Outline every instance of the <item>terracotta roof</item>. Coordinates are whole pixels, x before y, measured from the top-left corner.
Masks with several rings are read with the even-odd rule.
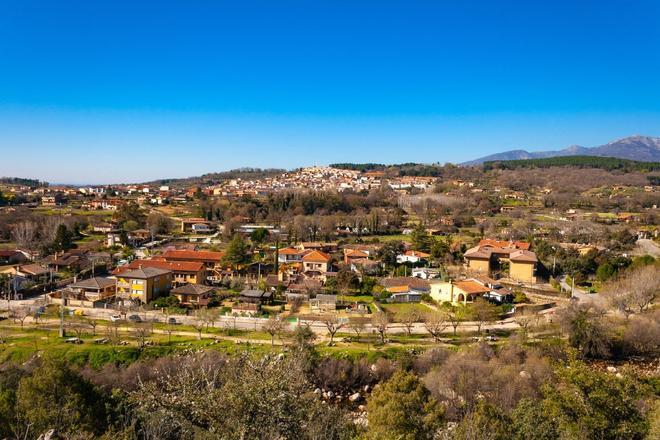
[[[285,248],[283,248],[278,251],[278,254],[281,255],[294,255],[299,254],[302,252],[297,249],[289,247]]]
[[[405,252],[406,257],[407,256],[410,256],[422,258],[427,258],[431,257],[431,254],[425,253],[426,252],[411,250],[409,250]]]
[[[169,250],[162,254],[162,257],[168,260],[191,261],[209,261],[220,262],[223,256],[223,252],[205,251],[177,250]]]
[[[393,277],[391,278],[384,278],[379,283],[389,290],[390,287],[399,286],[406,286],[419,290],[430,290],[430,284],[426,281],[419,278],[413,277]]]
[[[408,285],[404,285],[400,286],[396,286],[388,287],[387,290],[388,292],[393,293],[406,293],[410,291],[410,289]]]
[[[487,246],[483,248],[481,246],[477,246],[467,250],[463,255],[467,258],[486,259],[490,259],[492,253],[492,249]]]
[[[19,254],[19,252],[14,250],[0,250],[0,257],[2,257],[6,258],[11,257],[17,254]]]
[[[354,249],[344,249],[344,253],[346,257],[355,258],[368,258],[369,254],[360,250]]]
[[[119,274],[131,270],[138,269],[141,267],[148,267],[172,271],[173,272],[185,272],[196,273],[204,269],[204,264],[201,262],[179,261],[168,262],[162,259],[152,259],[150,260],[134,260],[127,265],[121,266],[116,269],[112,274]]]
[[[531,244],[527,242],[517,241],[496,240],[490,239],[481,239],[477,246],[483,246],[487,245],[498,248],[511,248],[524,250],[528,250],[531,248]]]
[[[313,251],[308,253],[303,256],[302,260],[305,262],[322,262],[326,263],[330,261],[331,260],[331,256],[323,252],[316,250]]]
[[[491,289],[481,284],[476,281],[470,280],[466,280],[464,281],[459,281],[454,283],[455,286],[464,292],[468,294],[472,294],[485,293],[490,292]]]

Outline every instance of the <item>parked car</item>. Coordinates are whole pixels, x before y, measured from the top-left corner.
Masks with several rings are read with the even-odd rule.
[[[122,320],[120,319],[122,319],[120,315],[113,315],[109,317],[112,322],[117,322]]]
[[[171,325],[177,325],[178,323],[176,319],[177,318],[171,317],[169,319],[168,317],[167,323]]]
[[[138,315],[130,315],[128,318],[129,321],[132,322],[136,323],[138,322],[142,322],[142,318]]]
[[[67,338],[65,341],[66,343],[81,344],[84,342],[80,339],[76,337],[71,337],[73,338]]]

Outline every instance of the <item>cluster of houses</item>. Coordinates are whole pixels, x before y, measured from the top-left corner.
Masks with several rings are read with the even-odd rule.
[[[19,278],[36,281],[44,281],[54,273],[66,272],[73,276],[49,295],[51,301],[83,306],[97,306],[101,303],[148,303],[162,296],[174,295],[182,306],[202,307],[207,305],[217,291],[214,283],[235,275],[223,262],[223,253],[214,251],[166,248],[163,252],[150,258],[134,260],[113,269],[111,256],[105,253],[76,250],[50,255],[35,263],[19,251],[0,251],[0,265],[3,271]],[[431,255],[410,248],[397,256],[397,261],[410,267],[410,276],[388,277],[377,278],[381,290],[389,302],[419,302],[425,294],[440,302],[469,303],[482,296],[496,302],[505,302],[511,299],[513,293],[496,279],[503,277],[525,283],[537,283],[536,268],[538,261],[529,243],[516,241],[501,241],[484,239],[465,253],[465,278],[457,280],[440,279],[440,269],[429,266]],[[275,250],[277,264],[269,267],[260,278],[240,294],[234,308],[237,313],[253,314],[259,312],[261,305],[270,303],[276,291],[290,302],[308,303],[312,311],[321,312],[334,309],[337,303],[337,296],[328,294],[324,287],[338,272],[339,266],[349,268],[360,277],[378,273],[381,266],[377,253],[382,244],[349,244],[340,248],[336,243],[305,242]],[[93,275],[86,279],[78,279],[74,276],[83,272]],[[108,272],[108,276],[96,276],[102,266]]]

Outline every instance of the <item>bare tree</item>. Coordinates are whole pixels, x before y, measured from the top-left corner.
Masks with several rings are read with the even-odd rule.
[[[24,220],[12,226],[11,233],[12,238],[18,247],[33,250],[38,240],[38,226],[36,222],[29,220]]]
[[[525,314],[526,315],[519,315],[515,317],[515,322],[520,326],[522,333],[526,336],[534,320],[534,316]]]
[[[135,323],[133,329],[133,333],[138,342],[138,346],[143,349],[146,345],[147,339],[152,333],[152,327],[147,323]]]
[[[640,314],[648,309],[654,302],[660,294],[660,265],[654,264],[642,267],[631,272],[626,278],[630,284],[630,294],[632,295],[633,301]]]
[[[494,321],[497,317],[497,313],[495,305],[486,300],[479,298],[472,304],[471,310],[473,319],[477,322],[478,333],[480,333],[484,325],[489,322]]]
[[[339,322],[336,316],[332,316],[327,318],[323,321],[328,331],[330,338],[329,344],[332,344],[335,335],[340,329],[344,327],[344,323]]]
[[[385,344],[385,336],[389,326],[390,322],[389,317],[384,312],[379,312],[374,314],[372,318],[372,325],[379,334],[381,341],[381,343]]]
[[[411,337],[412,329],[415,323],[419,321],[420,317],[418,313],[413,309],[405,309],[396,314],[396,318],[404,327],[407,335]]]
[[[452,308],[447,314],[448,320],[453,329],[453,335],[456,336],[457,334],[457,329],[461,323],[466,320],[466,312],[465,308],[461,306],[457,306]]]
[[[87,320],[87,324],[92,328],[92,332],[93,336],[96,336],[96,328],[98,325],[98,320],[94,318],[91,318]]]
[[[262,327],[264,331],[266,331],[271,337],[271,346],[274,346],[274,341],[275,337],[284,331],[284,322],[276,317],[275,316],[271,316]]]
[[[201,337],[203,330],[207,327],[207,323],[204,317],[204,313],[200,310],[198,310],[194,315],[193,317],[192,326],[198,333],[198,340],[200,340],[203,338]]]
[[[29,315],[29,311],[30,310],[25,307],[20,307],[12,309],[11,308],[10,315],[12,319],[13,319],[15,323],[20,321],[21,329],[25,328],[24,327],[24,322]]]
[[[361,318],[352,318],[349,322],[349,327],[356,335],[357,342],[359,342],[360,338],[360,334],[364,332],[365,328],[366,327],[364,318],[360,317]]]
[[[424,322],[424,326],[428,333],[433,337],[435,342],[439,341],[441,335],[444,331],[449,325],[448,319],[446,314],[441,312],[431,312],[425,316]]]

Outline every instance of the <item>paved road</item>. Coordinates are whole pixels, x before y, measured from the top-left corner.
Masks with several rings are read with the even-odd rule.
[[[267,321],[266,318],[243,317],[223,316],[218,318],[214,325],[215,327],[254,331],[261,330]],[[110,309],[79,307],[71,307],[71,309],[82,309],[85,317],[93,317],[103,320],[110,320],[111,316],[121,314],[116,309]],[[293,330],[297,325],[309,325],[314,332],[320,335],[328,334],[328,329],[323,321],[305,320],[298,322],[291,322],[287,324],[289,330]],[[44,295],[24,300],[12,300],[10,307],[14,309],[22,307],[35,308],[45,304]],[[168,317],[159,311],[132,311],[126,315],[138,315],[144,320],[152,320],[158,322],[166,322]],[[483,329],[499,329],[513,330],[520,328],[511,317],[507,319],[483,326]],[[193,325],[200,321],[194,316],[180,315],[170,315],[179,323],[183,325]],[[388,328],[387,332],[391,334],[401,334],[407,331],[403,325],[398,323],[392,323]],[[463,322],[459,327],[460,332],[477,331],[477,322]],[[411,331],[414,334],[428,334],[422,322],[413,324]],[[365,334],[375,332],[375,328],[368,323],[363,331]],[[6,310],[7,301],[0,301],[0,309]],[[452,327],[448,325],[444,333],[449,333],[453,331]],[[341,331],[349,332],[351,331],[346,325]]]

